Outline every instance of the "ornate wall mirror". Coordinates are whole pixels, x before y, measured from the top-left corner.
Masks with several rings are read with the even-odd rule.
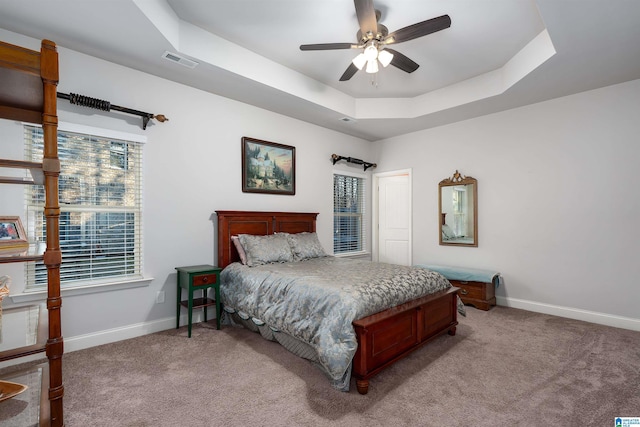
[[[478,247],[477,198],[477,180],[471,177],[462,175],[456,170],[453,176],[442,180],[439,184],[439,241],[440,245]]]

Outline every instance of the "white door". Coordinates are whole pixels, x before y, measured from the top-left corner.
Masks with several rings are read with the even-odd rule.
[[[378,261],[403,265],[411,265],[412,260],[411,245],[411,182],[409,172],[404,171],[394,175],[387,175],[378,177],[378,205],[377,209],[378,225]]]

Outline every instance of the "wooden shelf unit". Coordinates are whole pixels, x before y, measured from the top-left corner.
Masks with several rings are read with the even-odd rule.
[[[57,141],[57,86],[59,78],[57,49],[54,41],[42,40],[40,52],[6,43],[0,41],[0,118],[38,124],[42,125],[44,138],[44,154],[42,163],[38,163],[7,159],[0,160],[0,168],[20,168],[29,170],[32,176],[31,180],[22,178],[0,177],[0,183],[15,184],[43,184],[45,190],[46,248],[44,254],[29,252],[0,257],[0,263],[11,262],[21,262],[43,260],[47,268],[48,283],[47,288],[48,337],[45,345],[48,362],[49,379],[47,396],[49,404],[49,422],[51,426],[63,426],[63,399],[62,366],[63,344],[61,325],[60,265],[62,261],[59,239],[59,220],[60,212],[58,192],[58,182],[60,170]],[[23,353],[18,352],[15,357],[26,356],[28,352]]]
[[[0,159],[0,168],[17,168],[29,170],[31,174],[31,179],[20,177],[10,177],[0,176],[0,183],[32,184],[43,185],[44,183],[44,175],[42,163],[16,160]]]
[[[48,318],[45,304],[5,309],[2,313],[6,318],[13,315],[20,316],[19,319],[25,321],[25,317],[29,315],[27,312],[31,310],[38,310],[38,320],[31,331],[27,331],[27,335],[31,334],[35,335],[35,339],[33,343],[27,343],[19,347],[3,349],[4,344],[0,344],[0,362],[39,353],[46,351],[46,344],[48,337]]]
[[[49,372],[47,363],[36,365],[17,371],[13,371],[7,374],[2,380],[27,385],[31,387],[16,398],[25,402],[24,395],[31,395],[27,399],[29,406],[33,405],[38,410],[35,412],[31,411],[26,417],[21,419],[17,425],[25,425],[41,427],[48,427],[50,424],[50,410],[49,403],[46,391],[49,380]],[[8,422],[14,420],[10,417],[6,422],[0,421],[0,425],[13,425]],[[40,376],[39,381],[28,380],[31,375]],[[38,390],[35,394],[31,388]]]

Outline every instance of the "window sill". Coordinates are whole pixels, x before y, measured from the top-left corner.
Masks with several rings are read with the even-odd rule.
[[[366,251],[361,251],[357,252],[352,252],[344,253],[334,254],[334,257],[345,258],[370,258],[371,254],[370,252]]]
[[[122,282],[108,283],[84,286],[72,286],[61,288],[61,296],[64,297],[74,296],[104,292],[108,292],[148,286],[153,279],[154,278],[141,278]],[[12,302],[17,304],[38,301],[45,301],[47,298],[47,290],[38,291],[26,292],[8,296],[11,298]]]

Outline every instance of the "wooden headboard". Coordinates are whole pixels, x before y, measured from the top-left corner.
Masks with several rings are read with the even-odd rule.
[[[295,233],[316,231],[316,218],[319,213],[285,212],[238,211],[237,211],[216,211],[217,217],[218,248],[218,261],[217,266],[223,268],[234,262],[239,261],[239,256],[235,247],[230,238],[239,234],[270,235],[279,232]]]

